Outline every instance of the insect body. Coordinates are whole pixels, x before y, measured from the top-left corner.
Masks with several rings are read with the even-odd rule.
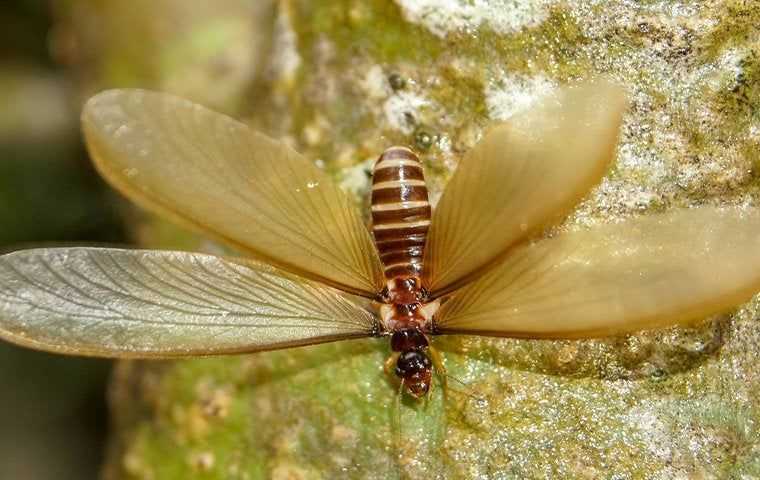
[[[96,95],[85,105],[82,122],[88,148],[98,170],[112,185],[140,205],[235,248],[241,256],[229,257],[183,252],[97,248],[59,248],[18,251],[0,257],[0,337],[17,344],[58,353],[125,358],[158,358],[251,352],[372,336],[390,336],[392,355],[389,365],[411,396],[422,397],[430,389],[433,367],[442,368],[430,342],[434,334],[462,334],[544,339],[598,337],[689,322],[734,307],[760,290],[760,216],[755,209],[692,208],[633,218],[541,239],[541,232],[568,213],[604,175],[614,157],[625,101],[618,89],[603,83],[562,90],[556,97],[490,130],[463,158],[431,213],[419,160],[406,148],[387,149],[376,164],[372,194],[373,225],[370,231],[347,197],[320,169],[292,149],[232,119],[171,95],[139,90],[113,90]]]
[[[430,344],[423,332],[431,333],[433,316],[438,307],[438,302],[426,303],[426,294],[421,286],[421,276],[423,269],[423,254],[430,222],[431,212],[423,170],[418,157],[408,148],[398,146],[387,149],[378,159],[374,166],[371,203],[373,237],[382,263],[387,284],[382,296],[385,303],[379,310],[384,324],[393,332],[391,343],[392,351],[397,353],[390,360],[396,360],[395,373],[405,384],[412,395],[418,397],[428,392],[431,379],[431,362],[426,352]]]

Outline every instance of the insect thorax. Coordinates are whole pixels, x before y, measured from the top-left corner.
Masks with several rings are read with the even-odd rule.
[[[392,332],[408,329],[415,329],[427,333],[432,333],[433,317],[437,311],[440,304],[438,300],[429,303],[425,290],[421,287],[419,277],[399,277],[388,281],[382,295],[382,302],[379,306],[380,314],[385,331]]]

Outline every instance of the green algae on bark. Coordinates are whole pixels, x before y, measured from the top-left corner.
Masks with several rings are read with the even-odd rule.
[[[382,149],[394,143],[422,146],[433,199],[439,193],[460,157],[492,122],[502,121],[558,86],[603,73],[628,88],[631,99],[615,167],[558,231],[676,207],[703,204],[758,206],[759,97],[757,90],[760,14],[753,3],[733,0],[628,2],[456,0],[305,2],[279,1],[273,22],[242,1],[217,2],[214,8],[187,13],[187,3],[166,1],[127,11],[92,1],[61,3],[60,50],[69,54],[84,91],[127,83],[179,91],[229,112],[243,112],[255,126],[285,139],[335,176],[362,204],[369,185],[366,168]],[[453,390],[445,403],[439,388],[427,403],[404,402],[395,410],[396,392],[381,370],[388,347],[380,340],[355,341],[240,357],[120,365],[112,391],[115,431],[106,478],[454,478],[753,478],[759,476],[760,354],[760,304],[754,300],[734,313],[695,326],[594,341],[538,342],[470,337],[441,337],[435,341],[446,357]],[[166,61],[155,61],[155,43],[134,41],[134,34],[159,21],[162,36],[182,43],[158,52]],[[215,52],[241,48],[234,57],[261,60],[224,63],[231,72],[213,74],[215,54],[192,58],[195,50]],[[92,24],[117,25],[134,25],[93,36]],[[198,30],[160,19],[189,17]],[[183,82],[182,68],[202,71]],[[199,32],[196,40],[184,42],[186,32]],[[221,78],[233,86],[214,90]],[[237,38],[260,38],[230,45]],[[162,247],[172,240],[162,234]]]

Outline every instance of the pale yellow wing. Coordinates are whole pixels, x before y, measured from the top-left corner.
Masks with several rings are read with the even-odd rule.
[[[441,332],[532,338],[579,338],[604,336],[683,323],[724,311],[750,299],[760,288],[760,214],[704,207],[648,216],[563,235],[516,248],[499,266],[456,293],[439,311],[436,324]]]
[[[615,154],[618,132],[626,102],[623,93],[617,88],[601,81],[581,88],[566,89],[532,109],[491,130],[461,161],[434,211],[424,258],[424,284],[434,297],[451,291],[472,279],[489,267],[515,243],[566,215],[603,176]]]
[[[147,358],[239,353],[282,348],[373,335],[377,327],[374,317],[365,307],[368,301],[275,269],[265,264],[232,262],[215,256],[178,252],[92,248],[28,249],[0,256],[0,338],[31,348],[66,354],[109,357]]]
[[[366,296],[374,296],[383,285],[382,272],[376,250],[364,222],[345,194],[316,166],[283,143],[271,139],[228,117],[174,96],[139,90],[114,90],[101,93],[88,101],[81,116],[88,148],[100,173],[125,195],[142,206],[207,233],[249,254],[285,269]]]

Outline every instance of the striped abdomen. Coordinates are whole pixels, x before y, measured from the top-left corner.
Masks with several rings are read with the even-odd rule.
[[[387,279],[402,277],[420,277],[422,270],[423,251],[430,222],[431,211],[421,163],[417,156],[406,147],[390,147],[380,157],[374,165],[371,204],[374,239],[385,269],[385,275]]]

